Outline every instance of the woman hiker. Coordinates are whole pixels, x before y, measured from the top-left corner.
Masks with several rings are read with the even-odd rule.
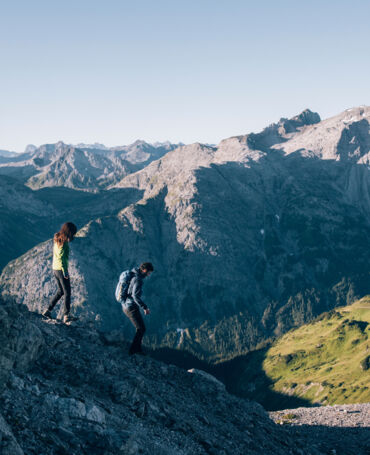
[[[77,231],[76,225],[71,222],[64,223],[59,232],[54,235],[53,250],[53,260],[52,264],[53,272],[57,282],[58,290],[46,311],[43,312],[43,316],[47,318],[52,318],[51,312],[57,303],[64,294],[64,311],[63,322],[66,323],[77,319],[70,315],[71,288],[68,270],[69,246],[69,242],[73,241],[75,235]]]

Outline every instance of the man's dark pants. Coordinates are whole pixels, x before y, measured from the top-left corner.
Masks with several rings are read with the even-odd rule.
[[[70,280],[65,278],[64,277],[62,270],[54,270],[53,272],[57,282],[58,290],[56,294],[52,300],[48,308],[49,311],[52,311],[56,304],[61,298],[64,294],[64,314],[66,315],[70,313],[71,291]]]
[[[136,330],[135,335],[129,350],[129,354],[134,354],[142,351],[141,342],[142,344],[142,339],[146,330],[144,322],[141,314],[138,305],[134,304],[127,305],[123,305],[123,310],[126,315],[134,326]]]

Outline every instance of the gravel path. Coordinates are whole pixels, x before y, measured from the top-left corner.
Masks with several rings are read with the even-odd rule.
[[[296,438],[298,445],[306,446],[308,442],[312,455],[316,452],[323,452],[329,455],[370,455],[370,403],[363,404],[340,405],[306,408],[291,409],[273,412],[269,412],[270,417],[277,423],[283,425],[289,435]],[[306,452],[302,450],[302,455],[306,455]]]
[[[361,427],[370,428],[370,403],[366,403],[364,404],[342,405],[327,406],[307,408],[304,407],[295,409],[271,412],[269,414],[272,419],[277,423],[286,423],[292,425],[320,425],[334,427]]]

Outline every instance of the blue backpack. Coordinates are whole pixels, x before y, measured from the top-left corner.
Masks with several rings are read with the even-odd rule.
[[[124,303],[128,296],[128,291],[131,279],[132,279],[134,274],[131,270],[126,270],[121,273],[115,292],[115,296],[116,300],[120,303]]]

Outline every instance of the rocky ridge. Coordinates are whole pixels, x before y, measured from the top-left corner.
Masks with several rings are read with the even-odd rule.
[[[65,187],[90,191],[96,191],[118,182],[126,175],[142,168],[152,161],[159,158],[170,150],[174,149],[177,145],[166,143],[154,146],[143,141],[137,141],[130,145],[110,148],[99,148],[99,143],[94,146],[83,144],[77,147],[59,142],[55,144],[47,144],[39,147],[27,146],[25,153],[11,157],[3,158],[0,162],[0,174],[6,175],[15,178],[33,189],[49,187]]]
[[[3,157],[7,158],[17,156],[17,153],[15,152],[13,152],[5,150],[0,150],[0,160],[2,156]]]
[[[0,367],[0,454],[5,455],[63,455],[92,454],[97,455],[136,454],[151,455],[230,454],[325,455],[330,454],[367,455],[369,439],[369,405],[341,406],[280,411],[268,415],[259,404],[227,394],[223,384],[210,375],[198,370],[183,370],[172,365],[159,362],[149,357],[130,357],[126,354],[128,345],[122,332],[100,333],[92,326],[64,325],[57,321],[48,321],[27,311],[25,307],[0,301]]]
[[[260,405],[229,395],[222,383],[196,369],[190,372],[154,360],[149,357],[127,357],[127,344],[121,336],[98,333],[93,327],[67,326],[55,321],[45,321],[39,315],[31,314],[24,307],[1,303],[0,310],[1,337],[0,360],[2,367],[0,381],[0,452],[4,455],[63,455],[92,454],[96,455],[131,454],[171,455],[176,454],[263,454],[267,453],[299,455],[303,450],[305,454],[319,455],[325,453],[317,448],[310,449],[308,440],[295,440],[282,429],[273,423]]]

